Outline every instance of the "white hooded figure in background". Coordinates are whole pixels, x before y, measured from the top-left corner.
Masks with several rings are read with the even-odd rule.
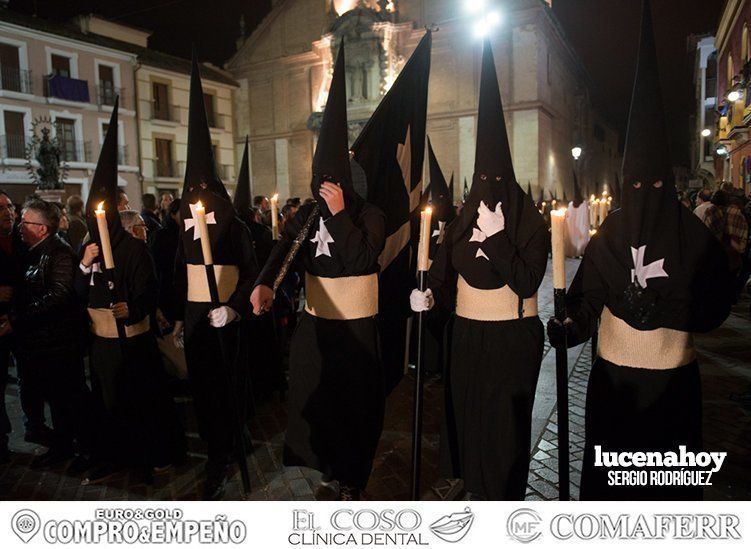
[[[579,185],[575,173],[574,176],[574,198],[568,205],[565,218],[566,236],[565,244],[566,248],[566,255],[569,257],[578,257],[582,256],[590,238],[589,231],[590,227],[589,208],[587,201],[583,199]]]

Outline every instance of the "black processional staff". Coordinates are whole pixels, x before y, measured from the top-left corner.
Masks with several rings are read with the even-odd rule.
[[[557,400],[558,436],[559,492],[559,501],[570,501],[569,440],[568,390],[568,365],[567,344],[564,337],[564,343],[555,349],[556,355],[556,378]],[[563,325],[566,318],[566,286],[564,229],[566,209],[551,210],[551,228],[554,298],[555,319]]]
[[[110,294],[111,305],[120,301],[117,288],[115,284],[114,271],[115,267],[110,238],[109,230],[104,207],[105,202],[103,201],[98,204],[97,208],[94,212],[96,219],[99,236],[99,244],[100,254],[103,259],[104,265],[104,272]],[[116,326],[121,352],[124,359],[126,352],[127,339],[125,328],[123,321],[119,319],[115,319]]]
[[[240,409],[235,389],[237,385],[230,367],[227,367],[225,372],[228,391],[230,398],[230,404],[236,425],[236,436],[237,440],[235,445],[237,463],[240,470],[243,490],[247,498],[251,494],[250,477],[245,453],[244,436],[244,427],[240,418]],[[204,206],[199,199],[195,207],[196,226],[200,233],[201,246],[212,308],[217,308],[221,306],[213,260],[213,257],[206,218],[206,212]],[[226,364],[230,356],[225,348],[221,335],[217,334],[221,352]]]
[[[420,500],[421,453],[424,377],[424,349],[425,341],[424,334],[426,312],[418,312],[417,317],[418,334],[417,349],[417,357],[415,373],[412,451],[412,500]],[[418,289],[422,292],[427,291],[427,275],[429,268],[429,256],[431,229],[432,208],[428,207],[421,212],[421,216],[417,265]]]

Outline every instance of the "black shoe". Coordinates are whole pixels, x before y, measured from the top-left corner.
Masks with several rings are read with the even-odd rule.
[[[53,430],[46,426],[40,427],[25,431],[24,440],[26,442],[33,443],[49,447],[51,443]]]
[[[217,468],[207,468],[206,479],[203,490],[202,500],[206,501],[214,501],[221,500],[225,494],[228,477],[229,467],[224,466]]]
[[[115,476],[119,471],[119,469],[110,463],[106,463],[90,469],[87,473],[81,483],[82,486],[99,484],[105,482]]]
[[[59,449],[51,447],[44,453],[36,457],[32,463],[32,468],[44,468],[51,467],[58,465],[67,461],[74,457],[74,451],[66,449]]]
[[[361,497],[360,489],[350,486],[341,485],[339,492],[339,501],[360,501]]]

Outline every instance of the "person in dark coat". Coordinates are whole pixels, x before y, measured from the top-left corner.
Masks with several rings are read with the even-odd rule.
[[[184,342],[189,379],[196,409],[201,437],[207,444],[208,459],[203,494],[204,499],[220,499],[224,494],[233,456],[240,461],[240,452],[245,452],[243,434],[246,428],[246,413],[251,407],[247,400],[249,394],[247,322],[251,314],[250,295],[258,270],[252,239],[248,228],[237,216],[226,189],[216,173],[198,65],[194,55],[191,77],[187,163],[181,208],[181,235],[176,259],[175,286],[179,302],[186,305],[179,309],[174,335],[177,343]],[[205,256],[197,220],[199,203],[204,208],[207,225],[211,258]],[[215,288],[208,273],[213,271],[216,283]],[[208,271],[205,262],[211,263]]]
[[[15,338],[15,355],[17,362],[20,386],[34,392],[49,404],[54,428],[47,452],[36,458],[35,464],[41,466],[56,465],[75,456],[75,441],[83,442],[83,406],[87,399],[83,362],[82,335],[83,318],[74,293],[75,253],[57,234],[60,212],[54,204],[33,198],[25,204],[20,222],[22,239],[29,248],[22,264],[23,279],[13,293],[11,312],[0,320],[0,338],[13,333]]]
[[[152,259],[145,243],[125,232],[117,208],[117,128],[118,106],[116,101],[90,190],[86,208],[91,242],[85,245],[76,275],[76,293],[87,308],[90,328],[89,353],[95,422],[92,466],[85,475],[84,485],[102,482],[121,469],[133,467],[149,482],[153,473],[162,472],[172,461],[170,436],[174,433],[175,410],[166,386],[165,375],[150,320],[156,308],[158,288]],[[113,261],[111,272],[107,266],[95,212],[100,206],[105,209]]]
[[[313,163],[312,192],[321,213],[312,218],[315,206],[307,203],[286,225],[279,241],[257,280],[252,297],[255,314],[262,314],[272,307],[274,281],[289,250],[308,219],[312,222],[310,234],[303,234],[304,242],[299,251],[299,266],[305,273],[305,310],[291,341],[288,421],[283,459],[286,465],[302,465],[322,471],[325,479],[339,481],[341,499],[358,499],[368,480],[383,424],[384,396],[377,325],[379,256],[385,243],[385,217],[381,210],[366,202],[353,191],[348,150],[343,46],[339,51]]]
[[[599,323],[599,344],[587,387],[584,461],[581,480],[581,500],[689,500],[702,498],[702,486],[666,485],[610,485],[607,467],[597,465],[596,454],[614,452],[678,452],[681,445],[691,452],[702,451],[702,407],[701,382],[692,333],[713,330],[727,318],[732,301],[731,277],[724,251],[701,221],[678,201],[668,147],[649,1],[644,1],[641,42],[624,155],[621,209],[611,212],[589,244],[567,295],[568,319],[562,324],[551,318],[547,329],[552,346],[577,345],[589,339]],[[631,472],[650,468],[617,467]]]
[[[177,315],[176,309],[184,304],[177,303],[174,287],[174,279],[175,259],[180,237],[180,217],[181,199],[176,199],[170,203],[162,228],[155,233],[151,246],[152,255],[154,259],[159,288],[158,307],[157,316],[160,322],[165,324],[164,328],[173,326]]]
[[[537,310],[537,292],[545,274],[549,247],[549,234],[542,218],[532,201],[518,184],[514,171],[490,42],[486,40],[483,53],[475,166],[473,184],[461,213],[448,227],[429,272],[428,291],[414,290],[411,297],[412,309],[418,312],[431,309],[434,299],[439,305],[454,313],[446,378],[446,462],[448,475],[463,479],[465,487],[473,498],[496,500],[524,500],[528,474],[532,411],[543,351],[544,332]]]

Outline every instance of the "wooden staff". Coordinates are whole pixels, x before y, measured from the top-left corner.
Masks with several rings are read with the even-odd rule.
[[[564,344],[560,347],[556,347],[556,378],[557,400],[558,432],[559,495],[559,501],[570,501],[569,440],[568,398],[568,367],[567,344],[564,339]],[[565,209],[551,211],[552,249],[555,318],[563,324],[566,318],[566,285],[564,235]]]
[[[225,363],[225,378],[226,386],[230,399],[230,404],[236,425],[236,457],[238,466],[240,470],[243,490],[246,497],[251,494],[250,477],[244,447],[244,428],[240,413],[240,409],[235,388],[237,384],[233,374],[233,365],[226,363],[232,356],[226,350],[221,334],[217,333],[221,353]],[[205,208],[199,199],[195,208],[195,230],[199,231],[202,252],[211,302],[212,310],[222,306],[220,299],[214,266]]]
[[[424,334],[426,312],[419,312],[417,316],[418,327],[417,358],[415,376],[412,451],[412,500],[420,500],[420,495],[422,425],[424,381],[424,351],[425,341]],[[420,233],[417,262],[418,280],[418,287],[421,292],[425,292],[427,288],[427,273],[429,269],[429,257],[431,230],[432,209],[428,206],[421,214]]]

